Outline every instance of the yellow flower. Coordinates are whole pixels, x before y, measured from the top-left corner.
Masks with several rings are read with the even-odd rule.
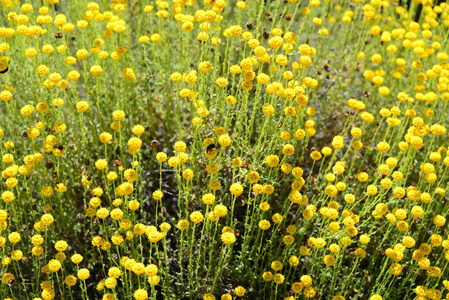
[[[239,183],[233,183],[230,187],[230,189],[229,189],[232,194],[238,196],[242,194],[243,192],[243,186]]]

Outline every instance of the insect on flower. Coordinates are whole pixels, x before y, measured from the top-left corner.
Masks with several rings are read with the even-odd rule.
[[[64,151],[64,147],[60,145],[55,145],[54,148],[62,151],[63,149]]]
[[[53,128],[49,127],[47,127],[46,130],[48,132],[51,134],[54,134],[55,132],[55,130]]]
[[[212,143],[213,144],[209,144],[206,148],[206,153],[211,153],[215,148],[216,150],[216,145]]]
[[[5,65],[5,66],[0,65],[0,74],[4,74],[4,73],[8,72],[9,69],[8,66]]]

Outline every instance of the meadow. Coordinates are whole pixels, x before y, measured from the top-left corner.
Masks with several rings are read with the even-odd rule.
[[[242,299],[307,299],[356,300],[449,299],[448,173],[449,159],[447,128],[449,121],[449,4],[432,0],[393,1],[385,0],[100,0],[93,2],[82,0],[0,0],[0,148],[2,183],[0,187],[0,300],[98,299],[107,300],[183,299],[223,300]]]

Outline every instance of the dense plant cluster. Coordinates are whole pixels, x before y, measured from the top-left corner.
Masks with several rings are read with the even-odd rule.
[[[384,0],[162,0],[130,1],[0,0],[0,149],[2,174],[0,213],[0,299],[207,299],[373,299],[449,299],[448,181],[449,152],[447,142],[449,88],[449,5],[431,0],[413,0],[408,3]]]

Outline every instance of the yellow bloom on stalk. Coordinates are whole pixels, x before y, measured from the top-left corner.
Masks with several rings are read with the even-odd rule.
[[[233,244],[236,240],[234,233],[230,232],[226,232],[222,234],[221,237],[222,242],[227,245]]]
[[[239,183],[233,183],[230,188],[230,190],[232,194],[237,196],[242,194],[243,192],[243,186]]]
[[[103,71],[102,67],[98,65],[95,65],[90,68],[90,73],[95,76],[96,76],[100,75]]]

